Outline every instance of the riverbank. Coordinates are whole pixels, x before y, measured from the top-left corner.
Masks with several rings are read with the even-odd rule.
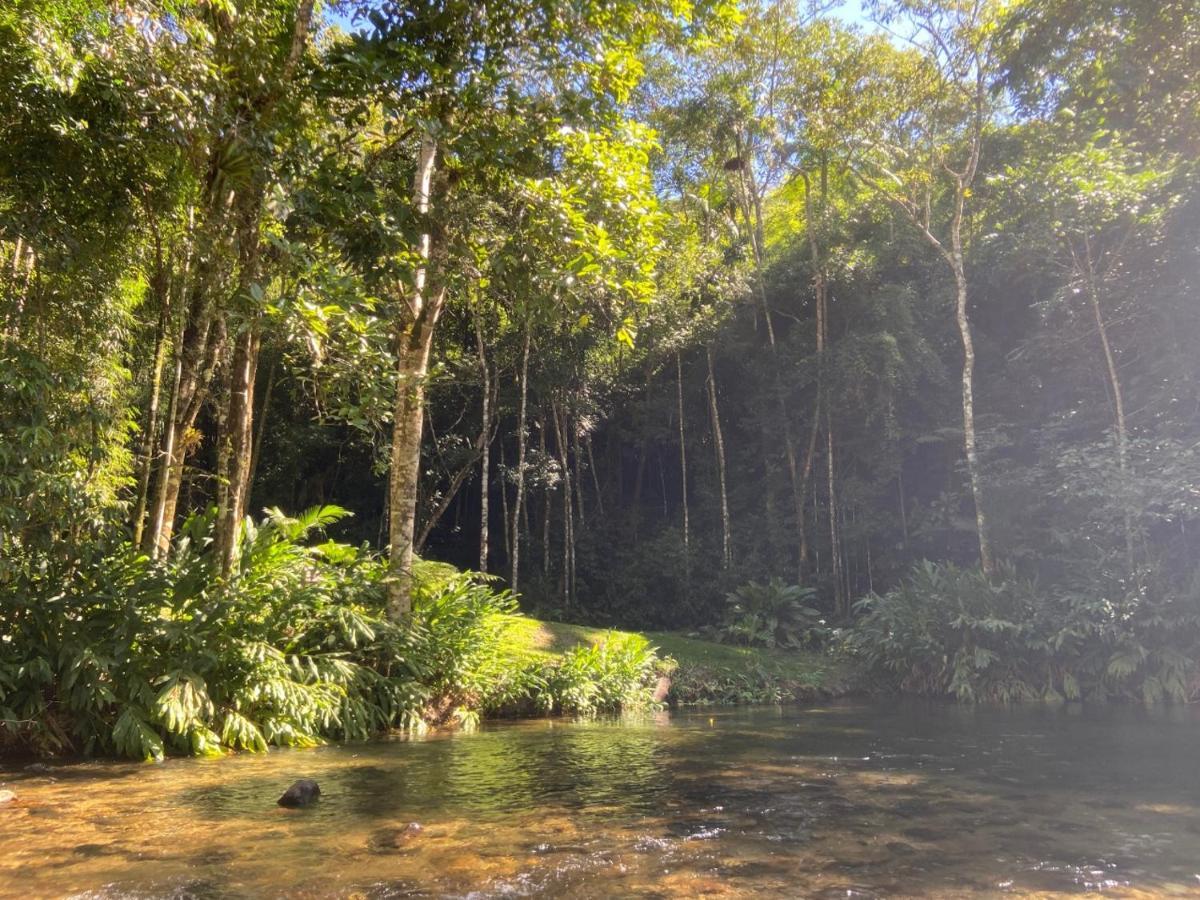
[[[798,702],[842,696],[855,690],[859,682],[855,669],[848,661],[820,651],[773,649],[725,645],[674,632],[630,632],[540,620],[515,615],[505,628],[503,644],[511,665],[522,666],[535,659],[549,662],[578,647],[599,646],[614,636],[623,641],[634,634],[647,639],[665,665],[661,668],[669,673],[671,688],[666,700],[673,705],[729,705]]]
[[[114,756],[148,759],[356,740],[391,731],[471,724],[495,716],[589,715],[649,707],[665,699],[674,704],[757,703],[812,699],[841,693],[846,680],[838,667],[822,655],[721,646],[678,634],[644,634],[537,621],[520,615],[516,598],[489,578],[430,561],[416,564],[412,614],[396,620],[384,610],[384,561],[364,549],[311,539],[341,513],[318,508],[295,520],[274,511],[248,535],[240,567],[227,579],[215,579],[208,519],[189,524],[189,537],[166,562],[122,553],[55,585],[56,595],[14,608],[0,652],[0,754],[67,757]]]

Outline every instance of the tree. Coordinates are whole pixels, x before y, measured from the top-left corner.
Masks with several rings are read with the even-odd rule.
[[[995,5],[971,0],[933,3],[909,0],[889,5],[876,4],[882,20],[913,28],[912,42],[924,63],[909,87],[901,118],[890,121],[870,141],[860,158],[859,175],[900,211],[949,266],[955,285],[955,317],[963,352],[961,391],[964,453],[973,502],[981,568],[989,575],[995,574],[996,564],[990,538],[975,419],[975,347],[971,326],[965,244],[968,202],[978,176],[986,129],[990,123],[992,90],[1000,72],[996,46],[997,12]]]

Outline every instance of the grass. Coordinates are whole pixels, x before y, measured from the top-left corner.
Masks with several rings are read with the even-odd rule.
[[[659,655],[672,657],[679,665],[673,675],[671,700],[685,704],[755,703],[803,700],[845,693],[854,687],[853,673],[849,665],[831,655],[815,651],[752,648],[720,644],[671,632],[650,632],[645,635],[659,651]],[[610,629],[543,621],[515,615],[509,619],[504,644],[513,665],[552,658],[580,645],[599,644],[610,633]]]

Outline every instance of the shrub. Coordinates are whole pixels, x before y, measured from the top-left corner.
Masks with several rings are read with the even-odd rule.
[[[5,605],[7,639],[0,653],[0,714],[3,738],[43,751],[61,750],[157,758],[169,752],[215,753],[227,748],[264,749],[269,745],[311,745],[323,737],[360,738],[382,728],[413,721],[426,693],[409,661],[415,646],[410,631],[387,621],[379,612],[381,566],[365,552],[334,543],[306,544],[304,540],[344,515],[338,508],[320,507],[293,520],[274,510],[259,524],[245,525],[237,568],[226,582],[213,577],[212,514],[188,519],[168,561],[159,565],[125,547],[83,570],[54,595],[44,583],[27,585],[35,603]]]
[[[656,652],[647,639],[637,634],[609,632],[601,642],[578,646],[566,652],[560,660],[546,665],[541,676],[544,683],[539,699],[543,710],[587,714],[650,705],[652,691],[659,674],[659,662]]]
[[[924,562],[898,587],[884,595],[869,595],[855,606],[861,617],[847,637],[847,644],[874,672],[903,690],[930,695],[951,695],[965,701],[1098,698],[1117,697],[1185,702],[1197,693],[1196,651],[1200,646],[1200,606],[1195,589],[1184,593],[1101,575],[1085,585],[1041,591],[1009,570],[993,581],[976,569]]]
[[[438,564],[418,562],[412,618],[402,624],[389,621],[384,613],[383,564],[366,550],[315,538],[346,513],[335,507],[317,507],[294,519],[272,509],[260,523],[245,522],[236,569],[227,579],[218,579],[212,539],[213,513],[187,520],[167,560],[159,564],[123,545],[75,563],[73,572],[32,566],[0,604],[0,744],[42,752],[106,753],[154,759],[169,753],[215,754],[230,749],[264,750],[271,745],[307,746],[325,739],[360,739],[393,727],[423,727],[429,721],[475,722],[478,710],[535,704],[549,711],[592,712],[645,702],[654,653],[642,638],[611,638],[599,647],[575,650],[561,660],[513,668],[502,652],[505,628],[517,611],[511,593],[495,591],[488,579]]]
[[[820,611],[811,605],[815,590],[797,585],[786,585],[777,577],[763,584],[751,581],[727,595],[724,617],[720,625],[709,631],[717,641],[750,646],[799,648],[821,645],[831,634]]]

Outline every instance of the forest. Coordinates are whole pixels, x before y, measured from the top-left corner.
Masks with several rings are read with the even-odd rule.
[[[861,686],[970,701],[1187,703],[1200,695],[1200,10],[1193,0],[872,0],[863,7],[782,0],[3,0],[0,24],[0,751],[145,757],[299,745],[508,713],[592,712],[653,703],[677,665],[674,700],[781,700],[779,685],[707,686],[657,634],[848,666]],[[608,635],[555,656],[518,644],[543,619]]]

